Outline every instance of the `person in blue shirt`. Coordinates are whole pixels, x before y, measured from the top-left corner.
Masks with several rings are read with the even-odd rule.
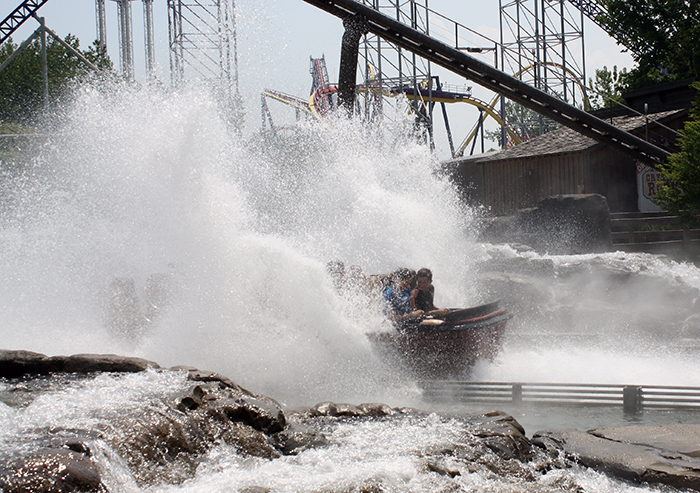
[[[424,315],[424,310],[413,310],[411,307],[411,295],[413,279],[413,275],[409,269],[405,268],[401,268],[392,274],[391,279],[391,285],[384,291],[383,298],[387,317],[393,322],[402,325],[408,322],[420,320]]]

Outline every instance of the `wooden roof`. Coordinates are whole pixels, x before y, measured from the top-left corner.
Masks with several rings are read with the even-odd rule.
[[[567,127],[561,127],[547,133],[503,150],[454,159],[445,164],[457,165],[466,161],[475,164],[485,164],[490,162],[510,160],[534,157],[582,152],[588,152],[604,145]],[[614,117],[612,120],[612,124],[631,133],[638,134],[644,131],[646,120],[644,115]],[[664,123],[679,114],[687,112],[687,109],[682,109],[657,113],[648,115],[649,121],[656,121]]]

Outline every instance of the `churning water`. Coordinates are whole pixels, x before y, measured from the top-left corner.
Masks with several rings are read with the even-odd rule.
[[[223,123],[214,101],[196,88],[173,93],[154,88],[115,87],[109,90],[87,86],[80,88],[31,160],[6,172],[0,206],[0,331],[3,348],[31,350],[47,354],[114,353],[149,358],[162,366],[187,365],[220,372],[250,390],[273,397],[288,406],[312,405],[325,400],[411,405],[430,410],[431,403],[422,401],[417,385],[383,361],[370,346],[365,334],[386,324],[380,312],[361,295],[337,292],[324,266],[333,259],[360,266],[366,274],[384,273],[401,266],[432,268],[437,289],[436,304],[443,306],[474,305],[498,295],[514,314],[503,351],[494,362],[482,362],[471,377],[479,380],[700,385],[690,302],[669,303],[668,298],[700,288],[698,268],[645,255],[611,254],[553,258],[474,242],[477,211],[463,207],[427,147],[411,137],[411,122],[400,116],[370,127],[343,120],[299,124],[281,134],[243,138]],[[153,491],[236,491],[256,486],[278,491],[349,491],[380,478],[388,491],[441,491],[449,486],[418,469],[414,458],[438,442],[453,440],[451,425],[436,418],[431,421],[340,426],[332,431],[334,446],[271,462],[243,460],[225,447],[213,451],[191,481],[179,486],[153,486]],[[166,394],[183,383],[150,374],[110,379],[48,395],[20,411],[3,406],[5,442],[42,422],[69,427],[85,426],[75,409],[109,414],[148,400],[152,392]],[[636,491],[631,487],[584,470],[553,473],[526,487],[477,474],[463,474],[460,486],[464,491],[561,491],[576,487],[586,491]],[[507,265],[548,265],[546,275],[519,277]],[[507,268],[487,282],[482,275],[492,261]],[[137,488],[123,478],[115,491]]]

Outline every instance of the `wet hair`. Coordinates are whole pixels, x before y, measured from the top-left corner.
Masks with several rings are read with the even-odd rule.
[[[394,272],[392,276],[392,280],[397,281],[401,281],[414,278],[413,277],[412,271],[407,268],[399,268]]]
[[[416,274],[417,279],[418,278],[427,278],[432,281],[432,273],[430,269],[426,268],[420,268]]]

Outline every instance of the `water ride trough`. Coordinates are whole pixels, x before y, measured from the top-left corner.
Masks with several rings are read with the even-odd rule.
[[[398,330],[372,333],[367,336],[381,354],[410,372],[416,377],[423,379],[443,379],[464,376],[479,359],[493,359],[499,352],[506,324],[512,315],[496,302],[470,308],[451,311],[442,324],[429,320],[403,327]]]

